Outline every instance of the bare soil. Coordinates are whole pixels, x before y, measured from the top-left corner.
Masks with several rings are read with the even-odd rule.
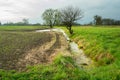
[[[5,59],[5,61],[1,62],[0,66],[1,65],[4,65],[1,68],[3,69],[10,70],[14,69],[20,71],[24,70],[27,66],[31,66],[41,64],[47,64],[52,62],[54,58],[54,56],[61,52],[67,51],[68,47],[67,41],[66,40],[62,34],[61,33],[53,32],[47,32],[51,38],[49,38],[49,40],[44,39],[44,36],[43,39],[40,39],[43,41],[39,41],[38,44],[42,44],[38,46],[31,49],[27,51],[22,53],[22,55],[17,56],[17,58],[9,59]],[[6,57],[10,57],[12,58],[13,55],[6,55]]]

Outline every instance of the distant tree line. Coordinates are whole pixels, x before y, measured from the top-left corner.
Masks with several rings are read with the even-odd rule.
[[[120,25],[120,20],[116,20],[108,18],[103,18],[100,16],[96,15],[95,17],[94,15],[94,25]]]
[[[4,26],[37,26],[42,25],[40,23],[30,24],[28,19],[24,19],[20,22],[15,22],[17,23],[9,22],[6,23],[2,24],[1,23],[0,21],[0,27],[1,25]]]
[[[0,21],[0,27],[2,25]]]

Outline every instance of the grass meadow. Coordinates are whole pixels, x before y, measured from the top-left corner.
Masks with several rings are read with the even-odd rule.
[[[31,31],[41,29],[45,29],[49,27],[46,26],[0,26],[0,31]]]
[[[21,72],[18,72],[14,70],[5,70],[1,69],[0,72],[0,80],[51,80],[49,79],[56,80],[120,80],[120,28],[118,27],[75,27],[74,25],[73,30],[74,30],[74,34],[72,35],[69,34],[65,27],[59,27],[65,30],[72,40],[76,42],[79,46],[79,48],[84,50],[84,53],[94,61],[95,66],[94,68],[84,69],[79,69],[76,65],[74,61],[71,57],[65,57],[61,55],[57,55],[55,59],[52,64],[39,65],[33,66],[28,66],[26,70]],[[42,34],[31,32],[23,32],[26,31],[39,29],[43,29],[43,27],[30,26],[24,27],[26,26],[3,26],[1,27],[0,28],[0,61],[3,60],[3,56],[10,55],[13,58],[10,58],[10,59],[14,58],[13,56],[17,55],[15,58],[16,58],[20,56],[18,53],[22,54],[23,52],[36,46],[38,46],[41,44],[38,44],[42,37],[45,37],[44,34]],[[21,49],[17,52],[16,53],[13,51],[18,49],[17,48]],[[48,35],[47,37],[46,35],[46,40],[47,40]]]

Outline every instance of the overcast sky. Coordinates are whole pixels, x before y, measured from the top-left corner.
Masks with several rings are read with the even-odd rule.
[[[0,0],[0,20],[2,23],[9,22],[17,22],[22,21],[23,18],[28,18],[31,24],[32,23],[41,23],[43,22],[41,16],[41,15],[44,11],[45,9],[52,8],[56,9],[56,8],[60,9],[70,5],[74,5],[73,6],[81,8],[84,13],[84,18],[78,22],[81,23],[87,23],[93,20],[93,16],[96,15],[96,14],[101,16],[105,18],[111,18],[115,19],[120,20],[120,0]]]

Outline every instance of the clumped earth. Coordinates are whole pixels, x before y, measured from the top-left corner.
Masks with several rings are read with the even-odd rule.
[[[19,59],[17,65],[17,69],[18,67],[20,71],[21,70],[27,66],[30,65],[42,64],[46,64],[47,62],[47,64],[52,62],[54,58],[54,56],[63,51],[65,51],[65,48],[67,50],[68,49],[68,45],[65,43],[67,43],[65,39],[62,34],[53,32],[49,33],[52,35],[52,39],[48,42],[46,42],[46,43],[42,45],[32,49],[29,51],[27,51],[24,55],[23,53],[23,57]]]
[[[28,66],[40,64],[46,64],[51,63],[54,58],[54,56],[58,53],[62,52],[67,51],[68,47],[67,41],[66,40],[62,34],[61,33],[53,32],[33,33],[35,32],[29,33],[23,33],[25,34],[19,33],[14,33],[12,32],[8,34],[8,33],[3,32],[3,33],[0,34],[0,35],[5,34],[7,34],[10,38],[10,34],[12,38],[13,37],[17,38],[13,41],[12,39],[6,38],[8,42],[4,45],[0,46],[1,47],[0,49],[4,50],[7,45],[6,51],[7,50],[8,48],[9,53],[5,52],[5,51],[1,52],[0,53],[0,69],[10,70],[14,69],[19,71],[23,70]],[[17,48],[15,47],[12,48],[14,50],[10,50],[11,48],[13,46],[17,46]],[[20,44],[21,42],[21,46],[18,47],[17,44]],[[19,38],[20,36],[22,40],[20,42]],[[19,37],[16,37],[13,35],[18,35]],[[11,44],[12,45],[11,47],[9,46],[10,47],[7,46]],[[3,39],[6,37],[1,38]],[[38,34],[37,35],[37,36],[34,35]],[[5,43],[4,41],[3,43]],[[30,35],[31,34],[33,35]],[[33,38],[35,39],[32,39]],[[8,43],[10,44],[7,44]]]

